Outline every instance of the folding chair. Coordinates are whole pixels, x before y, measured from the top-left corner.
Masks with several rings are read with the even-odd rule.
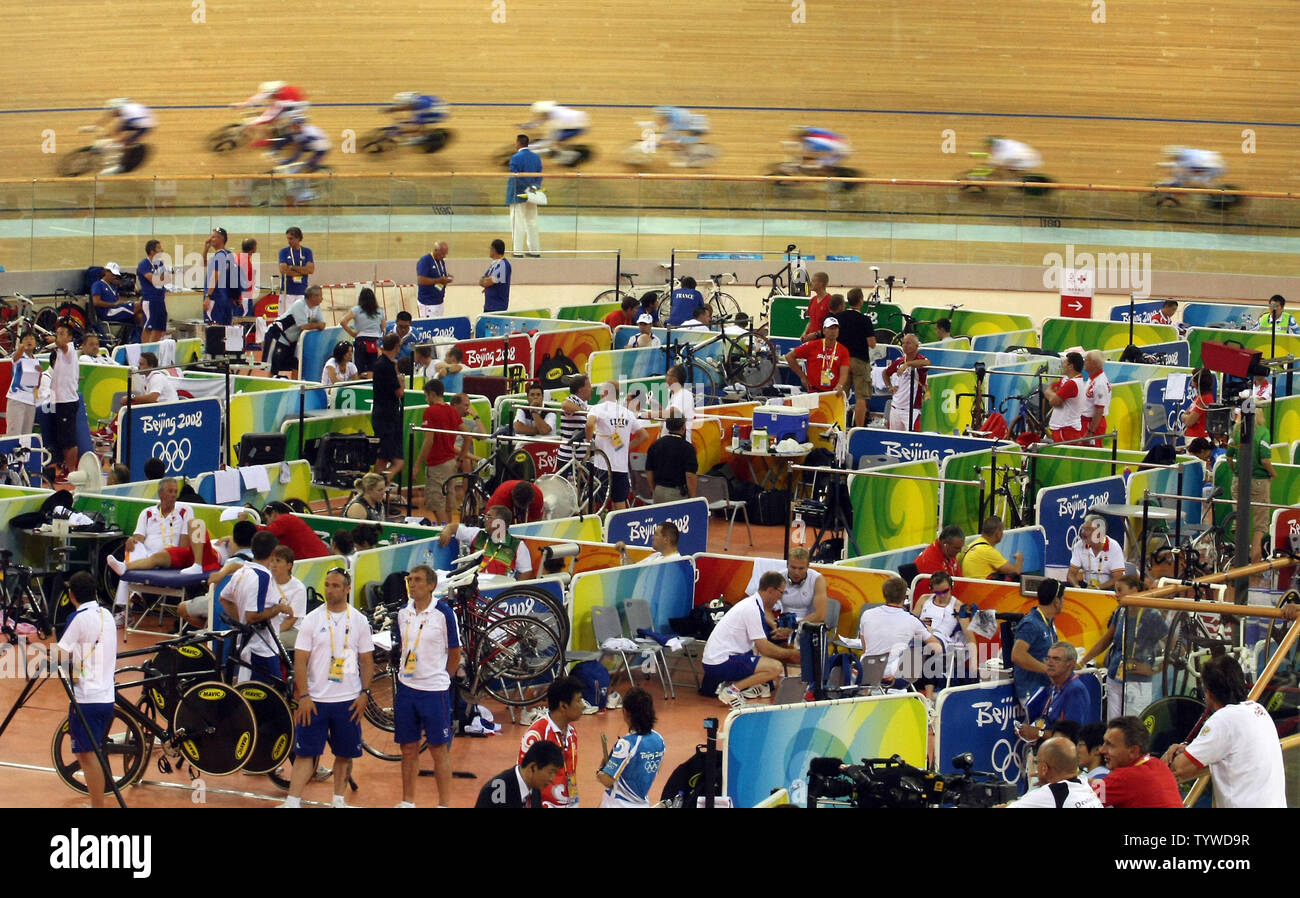
[[[623,630],[617,607],[611,606],[593,606],[591,610],[591,619],[596,643],[603,653],[619,655],[630,684],[636,685],[628,655],[637,656],[643,651],[639,648],[630,651],[621,649],[608,649],[604,647],[608,640],[627,638]]]
[[[1148,440],[1146,444],[1148,446],[1154,441],[1158,440],[1174,444],[1180,435],[1178,431],[1170,428],[1167,407],[1161,403],[1145,403],[1143,410],[1145,427]]]
[[[699,674],[695,666],[692,650],[700,643],[694,637],[677,637],[683,646],[679,650],[660,645],[655,641],[635,637],[639,642],[646,641],[652,644],[662,664],[662,671],[665,676],[665,688],[670,697],[675,698],[675,685],[678,685],[672,678],[672,669],[669,663],[670,658],[686,658],[694,683],[681,683],[680,685],[694,685],[698,690],[700,683]],[[655,630],[649,600],[633,598],[626,600],[624,605],[629,631],[634,634],[643,629]]]
[[[630,507],[636,507],[654,504],[653,493],[644,470],[630,469],[629,474],[631,493],[629,501]]]
[[[727,484],[724,478],[702,475],[697,478],[697,495],[707,501],[710,513],[721,512],[729,521],[729,525],[724,550],[728,550],[735,519],[738,512],[743,512],[750,546],[754,546],[747,510],[747,503],[742,500],[734,500],[730,498]]]

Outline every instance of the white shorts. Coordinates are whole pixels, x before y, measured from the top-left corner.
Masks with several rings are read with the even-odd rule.
[[[889,429],[900,431],[916,430],[919,423],[920,415],[920,407],[914,409],[912,415],[912,427],[908,426],[908,409],[899,409],[891,404],[889,407]]]
[[[615,797],[608,791],[604,791],[600,807],[605,808],[649,808],[648,802],[635,802]]]

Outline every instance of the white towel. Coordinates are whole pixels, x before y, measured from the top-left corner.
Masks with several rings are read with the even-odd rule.
[[[886,391],[887,387],[884,378],[884,368],[873,365],[871,369],[871,378],[873,389],[882,393]]]
[[[788,566],[786,560],[758,557],[753,559],[753,570],[752,575],[745,589],[745,595],[751,595],[757,592],[759,580],[764,573],[775,571],[785,572]]]
[[[280,462],[280,471],[279,482],[282,484],[288,484],[291,480],[291,470],[288,462]]]
[[[603,650],[611,652],[624,651],[635,651],[638,647],[636,643],[630,639],[623,637],[612,637],[602,642],[601,647]]]
[[[164,368],[176,365],[177,349],[176,339],[170,338],[166,338],[157,343],[157,355],[159,362],[159,366]]]
[[[241,493],[240,470],[231,468],[213,472],[215,499],[217,504],[224,505],[236,502],[240,499]]]
[[[137,343],[134,343],[125,345],[125,353],[128,366],[134,368],[138,367],[141,353],[141,346]]]
[[[262,493],[268,493],[270,489],[269,477],[265,466],[261,465],[246,466],[238,469],[243,478],[244,488]]]

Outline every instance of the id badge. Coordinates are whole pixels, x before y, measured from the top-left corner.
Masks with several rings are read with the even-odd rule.
[[[613,448],[618,449],[622,448],[623,442],[620,435],[616,430],[611,435],[610,441]]]
[[[578,785],[576,777],[570,774],[566,774],[566,791],[570,799],[568,805],[570,807],[577,807],[579,802]]]
[[[408,675],[414,675],[416,671],[416,657],[413,651],[408,651],[403,668],[403,672]]]
[[[820,373],[820,382],[822,386],[828,386],[832,385],[833,381],[834,372],[832,368],[828,366],[823,368]]]
[[[328,677],[329,681],[338,683],[343,681],[345,664],[346,659],[342,657],[335,657],[331,659]]]

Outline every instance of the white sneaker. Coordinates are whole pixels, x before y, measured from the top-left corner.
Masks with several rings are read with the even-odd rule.
[[[120,628],[124,628],[126,624],[126,610],[122,610],[114,613],[114,621],[116,626]]]
[[[524,714],[522,720],[522,724],[527,727],[547,716],[548,710],[546,706],[535,706],[527,710]]]
[[[120,578],[126,571],[126,566],[124,562],[110,555],[106,560],[108,567],[116,573]]]
[[[746,699],[759,699],[771,697],[771,688],[769,684],[763,683],[743,689],[740,694]]]
[[[332,775],[332,768],[323,766],[319,766],[313,776],[313,781],[318,782],[324,782],[330,779]]]
[[[745,698],[741,692],[732,684],[727,684],[720,688],[717,694],[718,699],[724,704],[734,708],[744,707],[747,703]]]
[[[340,795],[334,795],[331,803],[331,807],[336,808],[346,808],[353,807],[346,803],[345,797]]]
[[[415,808],[416,806],[413,802],[401,801],[394,806],[396,808]]]
[[[602,709],[588,702],[584,698],[582,714],[588,715],[597,713]]]
[[[623,703],[621,693],[612,690],[606,695],[605,710],[611,710],[621,708]]]

